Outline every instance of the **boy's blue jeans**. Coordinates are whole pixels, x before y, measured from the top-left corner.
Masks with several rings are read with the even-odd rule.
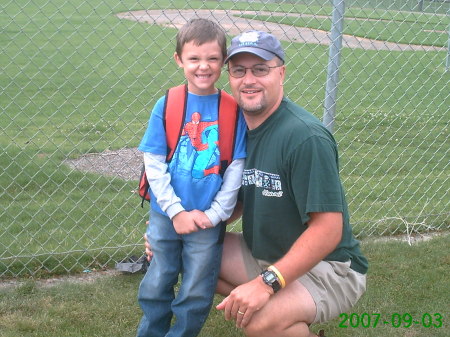
[[[215,227],[184,235],[180,235],[175,232],[172,222],[167,216],[151,211],[150,216],[150,223],[147,229],[147,235],[153,251],[153,258],[139,287],[138,300],[144,314],[139,325],[137,333],[137,337],[193,337],[198,335],[209,313],[213,300],[219,272],[223,245],[224,224],[220,224]],[[174,287],[177,283],[179,273],[182,277],[178,294],[174,292]],[[171,321],[173,314],[177,318],[171,327]]]

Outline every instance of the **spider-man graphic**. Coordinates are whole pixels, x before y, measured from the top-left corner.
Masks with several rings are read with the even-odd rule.
[[[192,172],[192,176],[195,178],[200,179],[210,174],[219,174],[219,165],[215,165],[218,154],[218,126],[217,121],[207,122],[202,122],[200,113],[196,112],[191,115],[191,122],[186,123],[183,129],[182,136],[188,136],[191,141],[192,146],[196,151]],[[212,163],[213,167],[209,167]]]

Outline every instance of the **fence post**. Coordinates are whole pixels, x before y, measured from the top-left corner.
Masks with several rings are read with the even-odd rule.
[[[448,32],[448,47],[447,51],[446,68],[446,72],[450,71],[450,25],[449,23]],[[450,15],[450,9],[449,7],[447,14],[449,17]]]
[[[342,40],[345,5],[344,0],[333,0],[331,36],[327,74],[325,94],[324,108],[323,123],[330,132],[333,132],[334,126],[336,107],[336,101],[339,76],[338,77],[340,62],[340,55],[342,47]]]
[[[417,11],[420,12],[424,11],[423,10],[424,4],[424,0],[419,0],[418,3]]]

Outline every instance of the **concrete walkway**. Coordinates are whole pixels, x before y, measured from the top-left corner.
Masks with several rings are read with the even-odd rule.
[[[243,31],[253,29],[267,31],[275,35],[280,39],[285,41],[326,45],[330,44],[329,32],[321,30],[307,28],[243,18],[238,16],[243,14],[250,15],[265,15],[290,17],[294,20],[300,16],[313,17],[309,15],[291,14],[272,12],[238,11],[234,10],[224,11],[226,10],[143,10],[141,11],[126,12],[117,14],[119,18],[159,25],[178,29],[190,19],[196,17],[208,18],[217,22],[231,35],[236,35]],[[373,40],[349,35],[343,35],[343,47],[350,48],[355,48],[371,50],[408,51],[440,51],[445,49],[442,47],[401,44],[377,40]]]

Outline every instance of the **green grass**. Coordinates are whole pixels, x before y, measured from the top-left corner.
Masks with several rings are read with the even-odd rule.
[[[390,20],[378,17],[373,19],[371,15],[364,17],[346,17],[344,20],[344,29],[343,33],[360,37],[404,44],[429,45],[441,47],[446,47],[448,43],[448,27],[450,23],[450,19],[444,16],[436,18],[436,16],[423,14],[419,17],[398,17]],[[297,27],[303,27],[327,31],[331,31],[331,17],[323,18],[314,16],[308,17],[298,17],[295,12],[289,15],[281,18],[272,16],[260,15],[241,15],[246,18],[279,23]]]
[[[187,6],[184,1],[159,1],[146,5],[133,1],[89,1],[37,0],[30,3],[8,2],[0,12],[0,38],[2,71],[0,75],[2,123],[0,137],[0,186],[2,191],[0,221],[0,275],[67,273],[110,264],[126,255],[138,252],[146,211],[140,208],[137,196],[132,193],[137,183],[71,170],[62,162],[66,159],[106,150],[137,146],[144,131],[150,108],[161,94],[161,89],[180,83],[183,79],[174,62],[170,62],[174,47],[167,41],[175,36],[177,30],[119,19],[114,14],[125,11],[168,7],[283,11],[323,15],[331,14],[330,6],[192,1]],[[416,231],[449,227],[448,214],[441,215],[448,205],[445,188],[449,174],[448,164],[440,154],[447,141],[450,99],[448,95],[449,72],[444,73],[445,52],[407,52],[369,51],[344,49],[341,68],[336,136],[341,154],[342,176],[346,188],[356,234],[365,235],[367,226],[377,224],[373,235],[405,232],[403,221],[391,218],[396,214],[412,222],[426,223],[415,227]],[[285,42],[289,76],[285,86],[289,97],[321,118],[328,47]],[[350,8],[346,16],[358,19],[348,22],[346,34],[362,34],[358,29],[379,31],[378,24],[365,18],[388,20],[403,33],[410,24],[412,33],[418,31],[416,24],[441,28],[449,23],[447,17],[401,13],[367,10]],[[303,21],[306,26],[326,25],[325,19]],[[419,36],[416,42],[441,40]],[[394,35],[391,39],[400,42],[400,36]]]
[[[386,336],[395,337],[448,337],[449,318],[448,295],[448,280],[450,276],[450,256],[448,250],[450,238],[448,234],[428,241],[416,243],[411,246],[404,242],[364,242],[362,248],[370,262],[367,292],[350,312],[361,316],[366,313],[372,317],[371,326],[367,328],[359,327],[353,328],[343,317],[319,326],[314,326],[314,332],[323,327],[328,336],[341,337],[345,336],[372,337]],[[99,278],[94,282],[76,283],[64,281],[45,287],[31,279],[15,287],[0,288],[0,337],[22,337],[113,336],[118,337],[133,336],[141,314],[136,301],[137,290],[142,274],[137,275],[122,275]],[[200,337],[243,337],[242,333],[229,322],[224,320],[222,314],[213,308]],[[440,328],[426,328],[415,324],[407,328],[408,321],[401,321],[401,327],[396,328],[382,322],[391,320],[392,316],[397,313],[401,315],[410,314],[414,320],[421,320],[424,314],[442,314],[444,325]],[[381,317],[378,325],[374,327],[374,319],[378,313]],[[221,300],[221,296],[216,296],[215,304]],[[433,324],[439,324],[434,316]],[[339,327],[346,322],[347,328]]]

